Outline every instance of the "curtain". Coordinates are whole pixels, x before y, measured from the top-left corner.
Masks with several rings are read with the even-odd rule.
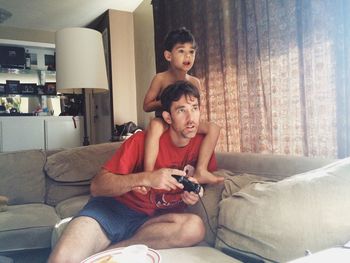
[[[294,155],[332,157],[344,157],[350,155],[350,129],[349,82],[350,72],[349,63],[350,23],[348,17],[350,6],[347,0],[184,0],[152,0],[153,6],[157,71],[165,71],[167,66],[163,57],[162,43],[167,31],[184,26],[194,34],[199,48],[194,66],[190,73],[199,78],[203,85],[201,102],[202,120],[215,122],[223,128],[216,150],[225,151],[267,153]]]

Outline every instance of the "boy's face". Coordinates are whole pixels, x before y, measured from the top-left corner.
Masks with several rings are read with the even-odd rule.
[[[175,145],[179,146],[183,146],[187,144],[191,138],[193,138],[197,134],[200,117],[200,111],[199,102],[197,98],[192,96],[186,96],[184,95],[177,101],[172,102],[170,110],[170,114],[164,110],[163,115],[164,120],[170,125],[170,133],[172,138]]]
[[[164,55],[166,59],[170,64],[173,68],[187,72],[191,69],[194,63],[196,53],[196,49],[194,48],[192,43],[177,43],[173,48],[171,52],[167,51],[164,51]]]

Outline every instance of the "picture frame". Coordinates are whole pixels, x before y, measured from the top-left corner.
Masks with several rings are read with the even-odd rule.
[[[6,93],[9,94],[20,94],[21,92],[20,81],[14,80],[6,80]]]
[[[46,82],[45,85],[44,93],[47,95],[57,95],[56,87],[56,83],[54,82]]]
[[[6,94],[6,84],[1,83],[0,86],[0,94]]]
[[[40,95],[45,95],[45,86],[41,85],[37,85],[37,94]]]
[[[37,94],[37,84],[35,83],[22,83],[21,86],[21,94],[29,94],[27,95],[33,94]]]

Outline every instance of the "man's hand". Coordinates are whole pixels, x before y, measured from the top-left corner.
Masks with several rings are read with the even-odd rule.
[[[221,183],[223,182],[225,178],[220,176],[216,176],[205,169],[198,169],[198,167],[195,171],[194,178],[196,178],[200,184],[216,184]]]
[[[197,203],[199,199],[199,196],[202,197],[204,192],[203,187],[201,187],[201,189],[199,193],[197,194],[193,192],[184,191],[184,193],[182,195],[182,199],[185,204],[189,205],[193,205]],[[198,183],[198,182],[195,178],[191,177],[187,177],[191,182]]]
[[[146,177],[146,181],[147,181],[146,185],[142,186],[134,187],[132,190],[139,193],[143,194],[147,194],[147,192],[151,189],[149,188],[162,189],[168,191],[173,190],[177,188],[183,188],[182,184],[177,182],[177,180],[171,175],[176,175],[185,176],[186,174],[185,172],[177,169],[165,168],[163,168],[149,173]]]
[[[196,193],[192,192],[183,191],[185,192],[182,195],[182,199],[185,204],[189,205],[193,205],[197,203],[199,199],[199,197]]]

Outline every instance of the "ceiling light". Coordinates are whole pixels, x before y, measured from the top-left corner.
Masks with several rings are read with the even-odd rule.
[[[2,8],[0,8],[0,23],[2,23],[6,20],[12,16],[12,13]]]

